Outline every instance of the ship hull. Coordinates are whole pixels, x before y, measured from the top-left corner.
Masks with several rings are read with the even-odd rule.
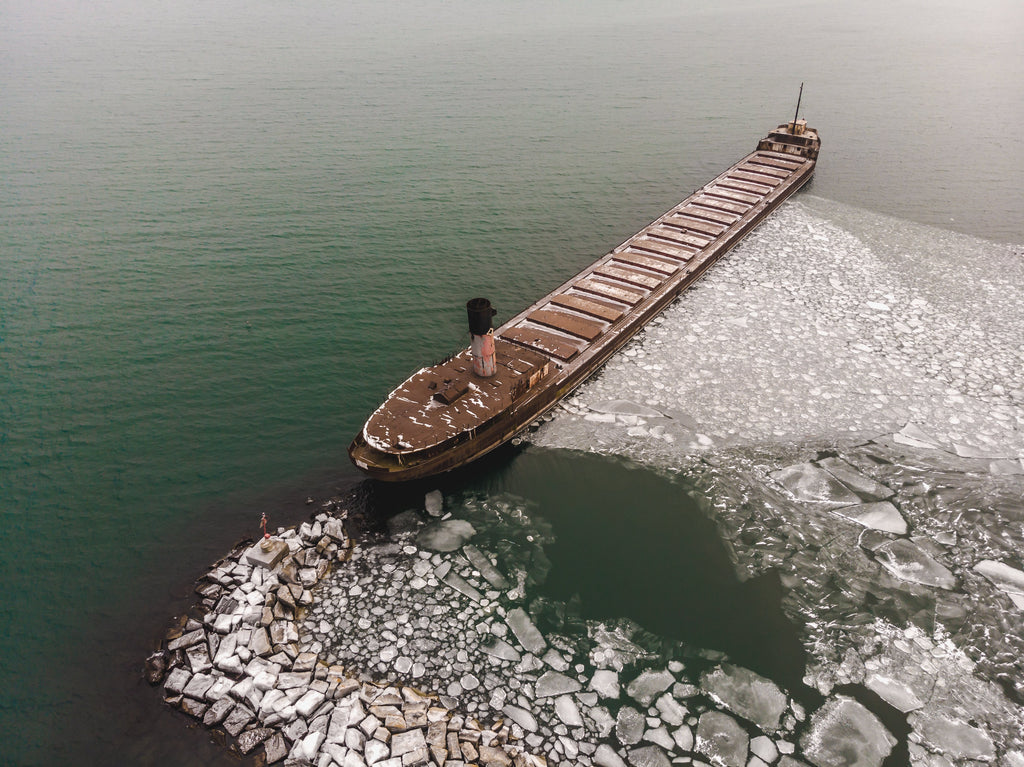
[[[368,476],[385,481],[417,480],[458,469],[494,450],[533,423],[592,375],[640,330],[705,274],[708,269],[746,237],[770,213],[811,179],[817,158],[818,136],[811,130],[812,141],[791,141],[781,128],[761,141],[757,149],[613,250],[494,331],[495,336],[506,348],[552,360],[551,372],[501,410],[424,450],[382,447],[384,428],[375,424],[386,416],[387,402],[371,418],[349,448],[350,459]]]

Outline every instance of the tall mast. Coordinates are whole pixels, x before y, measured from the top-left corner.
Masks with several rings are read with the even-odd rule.
[[[804,83],[802,81],[799,92],[798,100],[793,122],[792,133],[796,135],[796,124],[798,119],[800,102],[802,98],[802,91]]]

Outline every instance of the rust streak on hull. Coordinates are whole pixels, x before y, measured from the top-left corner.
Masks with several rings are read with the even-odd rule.
[[[371,416],[348,450],[353,463],[369,476],[388,481],[415,480],[459,468],[494,449],[524,429],[597,370],[639,330],[664,309],[779,205],[812,178],[820,144],[817,133],[801,119],[778,127],[758,143],[757,149],[580,273],[494,330],[497,374],[485,378],[474,373],[472,354],[466,349],[442,364],[421,370],[397,388]]]

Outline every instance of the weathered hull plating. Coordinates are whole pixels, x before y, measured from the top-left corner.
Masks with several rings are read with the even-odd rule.
[[[418,479],[457,469],[493,450],[523,430],[596,371],[638,331],[665,308],[812,176],[820,143],[816,133],[801,121],[780,126],[759,143],[757,149],[606,255],[494,331],[498,375],[487,379],[473,372],[473,359],[468,349],[437,366],[422,369],[396,389],[374,413],[348,449],[354,464],[371,477],[394,482]]]

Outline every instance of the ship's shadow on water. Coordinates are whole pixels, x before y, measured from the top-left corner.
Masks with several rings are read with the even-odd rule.
[[[423,493],[438,487],[449,497],[467,492],[520,497],[529,504],[529,513],[543,518],[552,529],[556,540],[544,548],[552,568],[538,590],[541,596],[578,605],[583,619],[630,618],[649,631],[695,648],[722,651],[732,660],[779,682],[799,698],[809,691],[802,685],[806,657],[797,628],[785,616],[780,605],[782,587],[775,573],[742,582],[716,528],[682,481],[668,478],[620,459],[575,452],[532,448],[502,450],[466,470],[437,481],[396,486],[373,483],[371,513],[377,520],[406,508],[422,508]]]

